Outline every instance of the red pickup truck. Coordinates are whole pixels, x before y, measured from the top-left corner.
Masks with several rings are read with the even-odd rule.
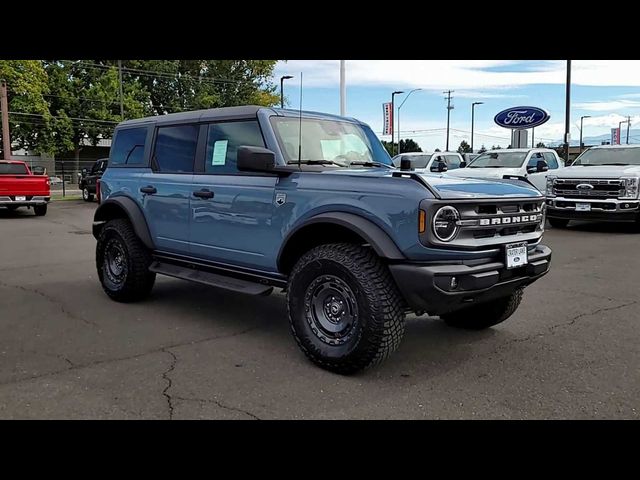
[[[47,210],[47,205],[50,200],[50,183],[47,175],[34,175],[25,162],[6,160],[0,160],[0,207],[6,207],[11,210],[24,206],[28,208],[33,207],[36,216],[42,216],[46,214]]]

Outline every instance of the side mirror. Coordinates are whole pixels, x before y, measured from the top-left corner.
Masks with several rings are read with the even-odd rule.
[[[460,168],[465,168],[467,166],[467,162],[464,160],[460,162],[459,167]]]
[[[83,174],[81,175],[86,175],[88,171],[87,168],[82,168],[81,173]]]
[[[247,171],[270,172],[274,170],[275,166],[275,156],[274,152],[265,148],[252,146],[239,146],[237,152],[237,168],[241,171]]]
[[[407,158],[401,158],[400,165],[400,169],[403,171],[407,171],[412,170],[412,168],[411,161]]]
[[[536,166],[536,172],[545,172],[549,170],[548,164],[543,160],[538,160]]]

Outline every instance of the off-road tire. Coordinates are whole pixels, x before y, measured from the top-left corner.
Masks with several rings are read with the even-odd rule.
[[[553,228],[564,229],[562,228],[567,228],[568,225],[570,220],[566,219],[552,218],[548,218],[549,223]]]
[[[523,289],[518,289],[512,295],[470,307],[447,314],[441,315],[441,319],[448,325],[453,327],[474,330],[480,330],[488,328],[498,324],[508,319],[517,309],[522,299],[523,293]]]
[[[34,208],[34,212],[36,216],[45,216],[47,212],[47,204],[43,204],[45,205],[36,205],[32,208]]]
[[[131,302],[143,299],[149,295],[153,287],[156,275],[148,270],[152,260],[151,254],[135,233],[128,219],[115,219],[107,222],[103,227],[100,233],[96,248],[96,266],[99,279],[106,294],[112,299],[119,302]],[[121,254],[126,263],[122,269],[124,278],[114,281],[113,273],[110,269],[107,249],[117,249]]]
[[[84,187],[82,190],[82,196],[84,201],[88,202],[92,202],[94,198],[94,196],[93,194],[89,192],[87,187]]]
[[[294,338],[305,355],[314,363],[324,369],[342,374],[351,374],[381,362],[399,347],[404,333],[404,314],[400,293],[387,267],[371,249],[353,244],[339,243],[318,246],[304,254],[298,261],[291,272],[287,293],[287,302],[290,325]],[[351,291],[356,313],[353,322],[342,338],[324,337],[324,333],[315,321],[313,303],[309,302],[309,290],[318,282],[326,282],[328,278],[333,279]]]

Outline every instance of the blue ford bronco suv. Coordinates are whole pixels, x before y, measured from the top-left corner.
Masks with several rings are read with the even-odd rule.
[[[524,288],[548,272],[552,251],[541,243],[544,221],[544,198],[537,189],[521,181],[454,178],[441,173],[417,174],[405,164],[398,170],[370,127],[356,120],[332,115],[250,106],[179,113],[126,121],[116,126],[108,167],[100,181],[101,204],[95,213],[93,233],[97,241],[96,268],[105,293],[115,301],[138,301],[151,293],[157,273],[252,295],[267,295],[276,287],[286,291],[290,326],[297,343],[309,359],[321,367],[338,373],[351,373],[381,362],[400,345],[406,312],[435,314],[451,326],[473,329],[486,328],[506,320],[518,308]]]

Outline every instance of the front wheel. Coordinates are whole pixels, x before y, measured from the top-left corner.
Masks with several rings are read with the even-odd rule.
[[[562,229],[560,228],[565,228],[569,225],[569,220],[567,219],[552,218],[548,218],[549,223],[552,227]]]
[[[82,190],[82,196],[84,201],[89,202],[93,201],[93,194],[89,192],[88,188],[86,187],[85,186]]]
[[[34,206],[34,212],[36,216],[42,216],[46,215],[47,211],[47,204],[42,204],[44,205],[38,205]]]
[[[99,279],[106,294],[114,300],[121,302],[130,302],[142,299],[149,295],[155,282],[155,273],[148,271],[152,260],[148,250],[137,236],[128,220],[124,219],[115,219],[107,222],[102,229],[96,246],[96,266]]]
[[[440,315],[447,325],[454,327],[473,330],[480,330],[488,328],[498,324],[508,319],[517,309],[522,299],[523,293],[523,289],[518,289],[512,295],[470,307],[447,314]]]
[[[322,368],[338,373],[349,374],[379,363],[398,348],[404,333],[404,316],[400,294],[387,268],[371,249],[351,244],[329,244],[316,247],[302,256],[295,266],[290,276],[287,298],[290,325],[293,335],[301,349],[310,360]]]

